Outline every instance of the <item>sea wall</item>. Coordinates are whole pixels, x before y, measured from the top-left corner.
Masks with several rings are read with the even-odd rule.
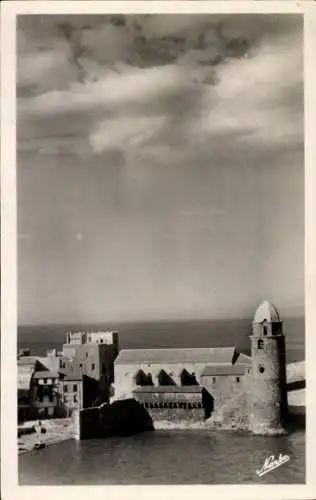
[[[118,435],[130,435],[136,433],[154,429],[152,418],[146,410],[133,399],[129,399],[122,401],[116,401],[110,405],[102,405],[98,407],[94,407],[75,411],[73,415],[74,425],[74,435],[76,439],[87,439],[107,437]]]
[[[196,422],[203,422],[205,419],[205,413],[204,408],[187,409],[181,408],[175,408],[177,409],[169,408],[165,408],[161,409],[146,409],[151,418],[155,427],[155,422],[163,421],[172,422]]]

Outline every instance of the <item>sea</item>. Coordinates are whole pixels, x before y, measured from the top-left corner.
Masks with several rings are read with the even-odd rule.
[[[82,441],[69,440],[40,450],[19,456],[19,482],[23,485],[78,485],[205,484],[305,484],[305,429],[298,428],[286,436],[270,437],[253,436],[245,432],[233,431],[219,431],[200,429],[181,430],[166,422],[157,430],[128,437],[115,437]],[[139,323],[112,323],[93,325],[49,325],[20,327],[18,331],[18,348],[30,348],[33,354],[44,355],[48,348],[61,350],[66,331],[79,329],[94,331],[108,329],[119,330],[120,348],[197,347],[235,346],[242,352],[249,353],[249,338],[252,322],[243,318],[231,321],[215,320]],[[282,321],[286,338],[287,362],[305,360],[305,324],[303,318],[287,318]],[[290,457],[287,462],[260,477],[257,473],[269,457],[279,458],[280,454]]]

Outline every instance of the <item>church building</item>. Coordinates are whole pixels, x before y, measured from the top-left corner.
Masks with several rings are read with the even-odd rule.
[[[114,363],[114,400],[134,398],[149,412],[153,419],[182,420],[192,419],[205,420],[230,401],[235,400],[235,406],[244,406],[239,411],[247,412],[249,428],[253,433],[278,432],[283,429],[287,411],[285,345],[285,338],[282,331],[282,323],[275,307],[266,300],[258,308],[254,317],[250,339],[251,347],[251,357],[238,352],[235,347],[140,349],[124,349],[120,351]]]

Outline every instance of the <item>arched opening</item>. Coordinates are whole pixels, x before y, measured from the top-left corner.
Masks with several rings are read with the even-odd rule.
[[[263,350],[264,347],[264,343],[263,339],[258,339],[257,346],[259,350]]]
[[[181,384],[183,386],[187,386],[198,385],[197,379],[196,378],[195,373],[190,373],[185,369],[183,369],[180,376]]]
[[[265,370],[264,366],[260,365],[258,369],[259,369],[259,373],[263,374],[265,371]]]
[[[210,393],[204,388],[202,390],[202,405],[204,408],[205,419],[209,418],[211,415],[214,409],[214,399]]]
[[[161,370],[159,373],[158,378],[158,382],[160,386],[166,386],[175,385],[175,383],[174,381],[169,374],[167,374],[165,370]]]
[[[153,386],[152,375],[149,373],[146,375],[143,370],[139,370],[135,376],[134,378],[136,385],[141,386]]]

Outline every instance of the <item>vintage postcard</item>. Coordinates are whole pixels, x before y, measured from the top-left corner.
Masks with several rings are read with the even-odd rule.
[[[32,498],[39,493],[49,498],[94,495],[99,498],[125,496],[211,495],[226,498],[265,498],[310,499],[316,491],[312,471],[315,458],[313,375],[315,276],[313,222],[315,207],[315,155],[312,141],[316,112],[313,80],[315,73],[316,16],[310,2],[134,2],[7,2],[2,9],[1,169],[2,225],[2,433],[1,438],[2,498]]]

